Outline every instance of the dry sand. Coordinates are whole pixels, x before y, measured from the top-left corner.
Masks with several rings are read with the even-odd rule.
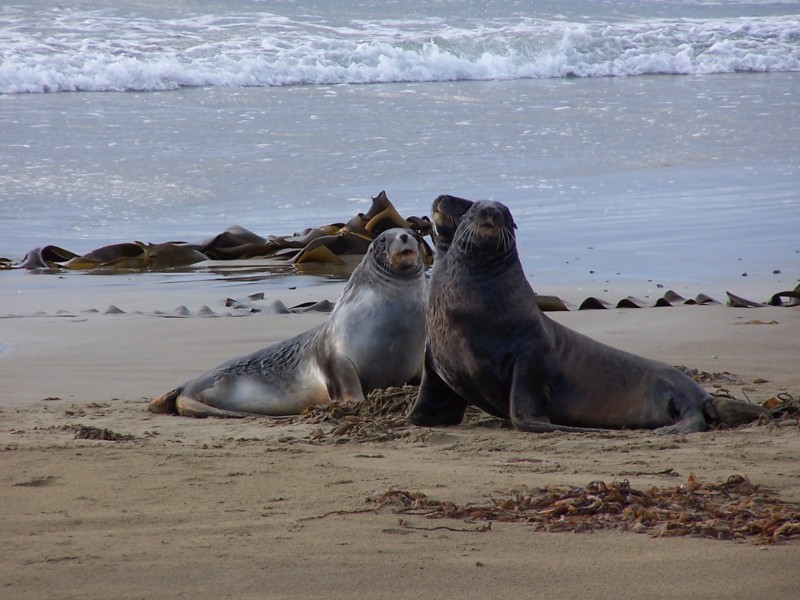
[[[422,492],[432,499],[475,502],[551,485],[585,485],[594,480],[629,480],[634,487],[675,486],[693,473],[703,481],[718,482],[738,473],[775,490],[782,500],[800,502],[800,427],[759,425],[666,438],[647,432],[533,435],[478,424],[437,430],[418,429],[386,442],[310,443],[317,423],[276,424],[269,419],[201,420],[148,414],[146,400],[221,362],[306,329],[327,317],[321,314],[170,318],[152,315],[184,304],[194,313],[206,304],[219,315],[225,295],[244,296],[253,286],[142,285],[124,278],[84,287],[66,282],[58,294],[42,294],[32,285],[2,291],[0,313],[0,463],[2,554],[0,565],[0,597],[7,598],[547,598],[798,598],[800,542],[766,545],[683,537],[655,537],[629,532],[541,533],[524,524],[494,523],[490,531],[478,532],[473,524],[370,511],[368,499],[392,489]],[[560,313],[553,318],[602,341],[650,357],[711,372],[731,371],[737,380],[725,384],[734,394],[760,402],[783,391],[800,397],[800,308],[693,307]],[[285,304],[337,297],[340,283],[278,292]],[[74,439],[75,426],[91,426],[134,437],[119,441]],[[83,312],[88,307],[103,310],[112,303],[127,311],[119,316]]]

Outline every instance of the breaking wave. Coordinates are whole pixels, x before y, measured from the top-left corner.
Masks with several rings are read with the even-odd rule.
[[[19,9],[7,8],[0,12],[0,93],[78,91],[165,90],[190,86],[273,86],[315,84],[349,84],[538,78],[634,76],[648,74],[701,74],[741,72],[800,71],[800,16],[697,20],[683,19],[584,23],[538,19],[496,20],[455,25],[439,19],[408,21],[352,21],[342,26],[260,13],[164,20],[58,9],[34,17]]]

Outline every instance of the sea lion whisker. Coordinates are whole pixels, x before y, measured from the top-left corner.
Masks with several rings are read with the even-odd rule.
[[[504,251],[506,252],[510,251],[513,247],[515,243],[514,237],[512,233],[508,228],[504,227],[502,231],[504,243]]]

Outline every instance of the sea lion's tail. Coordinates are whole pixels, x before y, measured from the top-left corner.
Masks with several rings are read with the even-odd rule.
[[[158,397],[151,399],[148,408],[149,411],[155,413],[174,414],[178,414],[177,399],[183,389],[180,387],[172,390]]]
[[[733,426],[737,426],[751,422],[770,415],[769,411],[763,407],[759,405],[729,398],[719,397],[710,397],[706,405],[706,417],[710,422]]]

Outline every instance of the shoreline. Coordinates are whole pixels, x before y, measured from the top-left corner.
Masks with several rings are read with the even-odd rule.
[[[299,314],[274,314],[275,303],[290,307],[327,300],[335,303],[345,283],[304,276],[229,279],[210,274],[140,274],[105,276],[75,275],[60,276],[24,274],[14,292],[5,296],[0,304],[0,406],[18,405],[66,392],[78,400],[83,394],[98,402],[104,395],[140,397],[159,394],[225,361],[300,333],[324,321],[328,313],[313,310]],[[577,310],[577,304],[590,295],[613,302],[621,298],[587,285],[579,290],[556,284],[537,288],[538,293],[561,296],[570,308],[569,312],[547,312],[549,317],[600,341],[654,359],[712,372],[727,370],[748,378],[785,379],[790,386],[800,376],[793,373],[794,340],[800,339],[800,311],[795,307],[732,308],[723,304],[653,307],[651,294],[632,294],[648,303],[645,309],[610,307],[604,310]],[[136,383],[141,369],[166,389]],[[748,297],[763,302],[776,290]],[[35,374],[45,368],[50,375],[42,381]],[[70,375],[74,369],[84,370],[83,379]],[[25,373],[32,387],[18,384]],[[650,289],[661,297],[667,289]],[[72,383],[80,383],[77,390],[69,390]]]

